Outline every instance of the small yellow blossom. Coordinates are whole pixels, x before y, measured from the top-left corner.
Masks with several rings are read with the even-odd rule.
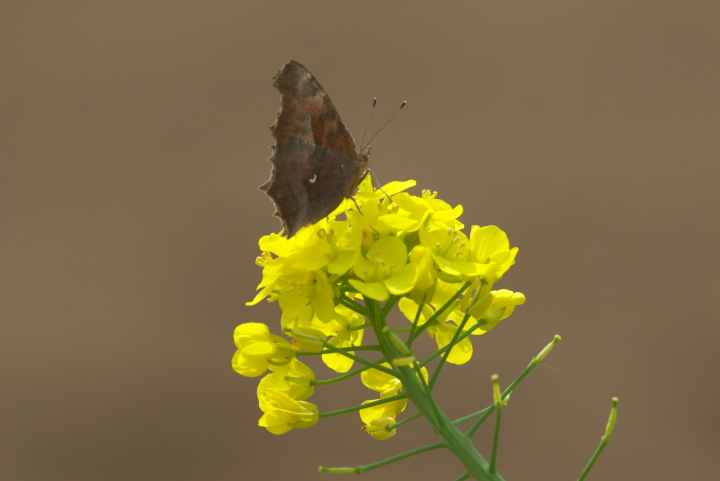
[[[372,418],[362,429],[376,439],[381,440],[386,440],[396,435],[397,429],[388,430],[387,427],[396,423],[395,419],[390,417],[383,417],[381,418]]]
[[[314,392],[314,388],[311,383],[315,378],[315,373],[306,365],[294,358],[290,363],[275,370],[275,372],[268,374],[262,378],[258,386],[258,398],[261,398],[264,392],[270,390],[284,394],[294,400],[304,400],[312,396]]]
[[[261,375],[272,365],[279,365],[288,364],[294,357],[294,352],[287,340],[271,334],[267,325],[259,323],[246,323],[238,326],[235,330],[234,340],[238,349],[235,354],[232,361],[233,368],[239,373],[245,376],[254,377]]]
[[[259,425],[266,428],[270,432],[274,434],[283,434],[295,428],[307,428],[317,423],[319,419],[318,407],[313,404],[305,401],[297,401],[280,392],[267,389],[260,394],[260,407],[264,414],[259,421]]]

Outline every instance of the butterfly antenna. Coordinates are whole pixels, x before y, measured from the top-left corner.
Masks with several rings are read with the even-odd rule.
[[[364,131],[361,143],[359,144],[362,146],[364,145],[364,141],[370,124],[377,101],[377,100],[376,96],[373,100],[373,102],[368,119],[366,123],[365,131]],[[362,147],[360,150],[363,151]]]
[[[404,108],[407,103],[407,101],[403,101],[399,108],[396,111],[380,128],[370,139],[367,143],[368,144],[360,144],[365,146],[370,145],[374,138],[391,122],[400,111]]]

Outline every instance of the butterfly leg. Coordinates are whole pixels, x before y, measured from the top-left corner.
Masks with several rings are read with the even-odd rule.
[[[371,175],[373,187],[375,190],[379,190],[384,194],[385,194],[389,201],[392,202],[392,200],[391,196],[384,191],[380,185],[377,179],[376,174],[372,170],[368,168],[363,175],[361,181],[369,174]]]

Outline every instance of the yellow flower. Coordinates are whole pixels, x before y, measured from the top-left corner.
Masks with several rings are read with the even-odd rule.
[[[325,325],[332,331],[328,335],[333,336],[328,342],[335,347],[340,349],[349,348],[362,345],[364,334],[364,329],[359,328],[365,323],[364,317],[344,306],[337,306],[335,316],[332,322]],[[323,362],[330,368],[339,373],[344,373],[349,371],[352,367],[355,361],[339,353],[327,353],[322,356]]]
[[[503,308],[506,310],[496,321],[487,323],[483,325],[472,334],[483,334],[494,328],[500,321],[509,317],[513,313],[516,306],[524,304],[526,300],[524,293],[509,291],[511,290],[502,289],[492,292],[492,301],[484,313],[477,315],[477,319],[488,319],[494,313]]]
[[[430,301],[434,295],[437,282],[438,273],[434,266],[431,250],[426,247],[421,245],[416,245],[412,250],[409,255],[410,262],[417,266],[418,275],[413,289],[408,294],[407,296],[419,304]]]
[[[305,401],[298,401],[294,400],[285,394],[269,389],[265,389],[260,395],[260,408],[264,413],[258,424],[274,434],[283,434],[295,428],[307,428],[317,423],[319,419],[318,407],[313,404]]]
[[[495,226],[484,226],[486,227],[473,226],[471,230],[470,242],[471,250],[470,257],[472,261],[480,263],[490,264],[494,264],[495,268],[495,276],[496,280],[500,280],[506,271],[515,263],[515,259],[518,251],[517,247],[510,249],[508,238],[504,231]]]
[[[315,378],[314,372],[306,365],[297,359],[293,359],[290,363],[263,377],[260,382],[257,390],[259,399],[262,398],[263,393],[269,390],[281,393],[295,400],[301,401],[307,399],[312,396],[314,392],[314,387],[310,384]]]
[[[267,325],[259,323],[246,323],[238,326],[235,330],[234,339],[238,349],[235,354],[232,361],[233,368],[239,373],[245,376],[254,377],[261,375],[272,365],[280,365],[287,364],[293,359],[295,354],[287,340],[271,334]]]
[[[471,249],[470,242],[465,234],[460,231],[452,229],[431,229],[423,228],[419,231],[421,244],[430,251],[436,264],[447,280],[461,280],[480,276],[485,274],[488,268],[486,264],[470,260],[470,253]]]
[[[459,327],[459,322],[452,319],[448,320],[449,315],[454,312],[448,309],[444,314],[440,316],[432,325],[428,326],[428,335],[435,339],[439,350],[448,345],[452,340]],[[463,364],[467,362],[471,359],[473,352],[471,340],[467,337],[458,342],[452,347],[447,359],[448,362],[454,364]],[[399,306],[400,310],[409,320],[414,321],[420,306],[411,299],[405,298],[400,301]],[[431,305],[425,304],[422,309],[419,320],[420,325],[425,324],[435,311]]]
[[[380,399],[386,399],[399,394],[403,393],[403,387],[401,382],[397,377],[374,368],[362,372],[361,379],[364,385],[370,389],[380,393]],[[395,418],[407,408],[407,399],[401,399],[361,409],[360,414],[361,418],[366,425],[370,425],[372,421],[376,419],[387,418],[397,419]],[[421,371],[422,375],[426,382],[429,376],[426,368],[422,367]],[[364,405],[378,400],[368,400],[363,402]],[[389,363],[382,363],[381,366],[390,367]]]
[[[389,439],[395,435],[397,431],[396,429],[388,430],[387,427],[396,423],[395,419],[390,417],[383,417],[379,418],[371,418],[362,429],[376,439],[381,440]]]
[[[424,190],[420,198],[406,193],[402,193],[394,196],[392,202],[398,206],[396,213],[379,218],[377,222],[387,225],[395,231],[415,232],[423,225],[428,224],[439,229],[462,229],[463,225],[456,220],[463,213],[463,208],[459,205],[453,208],[445,202],[437,198],[437,193]]]
[[[370,389],[380,393],[384,398],[393,396],[399,394],[402,389],[402,383],[397,377],[377,369],[371,368],[361,373],[361,379],[364,385]],[[385,367],[392,367],[387,363],[380,364]]]
[[[326,340],[326,337],[324,333],[317,329],[306,327],[298,327],[298,328],[286,330],[286,334],[293,338],[293,348],[299,351],[304,351],[318,353],[322,351]]]
[[[352,270],[359,279],[350,279],[349,283],[365,297],[381,301],[387,300],[390,294],[396,295],[408,293],[414,286],[418,278],[417,265],[408,262],[407,248],[401,240],[395,237],[383,237],[376,241],[368,250],[365,256],[358,258]]]

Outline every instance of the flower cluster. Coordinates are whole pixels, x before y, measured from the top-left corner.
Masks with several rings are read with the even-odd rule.
[[[348,373],[356,361],[362,362],[362,382],[382,396],[359,410],[367,432],[380,440],[392,436],[396,418],[407,406],[403,384],[396,370],[397,366],[416,366],[411,344],[424,331],[437,342],[438,352],[447,363],[464,364],[471,358],[473,350],[469,335],[483,335],[512,314],[515,306],[525,303],[524,294],[492,288],[514,263],[518,248],[511,248],[505,232],[494,226],[472,226],[468,236],[459,220],[463,207],[452,207],[427,190],[417,197],[404,192],[416,182],[393,182],[375,191],[369,177],[363,181],[354,199],[346,199],[331,216],[301,230],[291,239],[273,233],[260,239],[261,254],[256,263],[263,268],[263,278],[252,306],[265,299],[278,302],[282,310],[281,327],[292,341],[272,335],[266,325],[253,323],[239,325],[234,335],[238,350],[233,360],[233,368],[244,376],[259,376],[270,370],[257,389],[263,415],[259,424],[276,434],[312,425],[318,421],[318,407],[306,401],[316,384],[314,373],[296,358],[297,352],[321,354],[325,364],[338,373]],[[390,329],[386,321],[388,311],[396,304],[411,323],[411,327]],[[370,361],[353,354],[362,349],[380,351],[381,361]],[[379,345],[362,347],[364,329],[373,329]],[[427,382],[427,370],[415,367],[421,382]],[[407,333],[402,341],[399,333]]]

